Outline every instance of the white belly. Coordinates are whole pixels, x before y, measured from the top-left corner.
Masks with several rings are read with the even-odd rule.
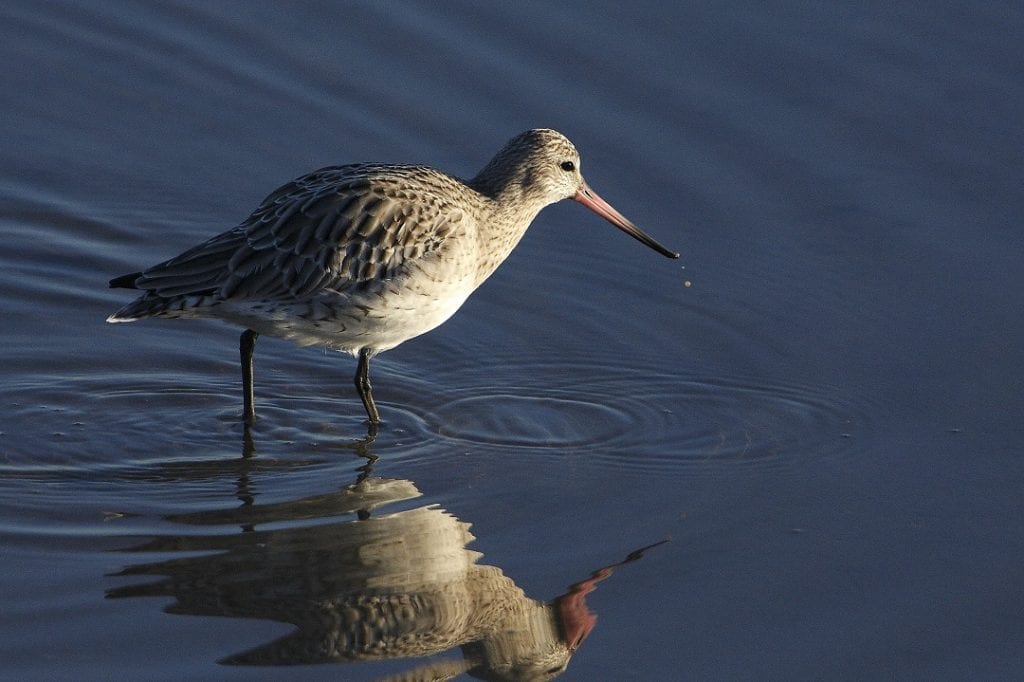
[[[300,345],[318,345],[355,354],[362,348],[385,351],[435,328],[452,316],[466,300],[473,289],[471,283],[463,281],[454,283],[432,283],[432,287],[393,286],[385,282],[375,291],[355,296],[325,292],[308,301],[288,302],[227,302],[205,311],[208,315],[245,326],[261,334],[290,340]]]

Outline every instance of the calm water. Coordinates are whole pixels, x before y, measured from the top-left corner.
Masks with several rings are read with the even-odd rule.
[[[5,2],[0,10],[0,299],[4,310],[0,342],[0,676],[23,679],[385,678],[417,673],[528,676],[561,668],[583,638],[562,679],[1007,679],[1024,675],[1024,461],[1022,457],[1024,134],[1023,12],[1019,3],[839,3],[555,4],[405,4],[162,4]],[[164,259],[238,222],[276,185],[321,165],[358,161],[424,162],[470,176],[513,134],[537,125],[559,128],[578,144],[592,186],[683,258],[667,262],[574,204],[547,209],[510,259],[447,325],[378,358],[373,378],[387,427],[367,446],[349,358],[264,338],[256,352],[257,426],[248,441],[241,432],[236,330],[210,322],[103,323],[129,296],[106,288],[108,278]]]

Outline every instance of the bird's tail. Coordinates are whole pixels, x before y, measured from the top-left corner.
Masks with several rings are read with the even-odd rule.
[[[124,306],[111,315],[105,320],[109,323],[117,323],[130,322],[159,315],[166,311],[167,301],[158,297],[150,295],[146,295]]]
[[[105,320],[109,323],[118,323],[134,321],[163,314],[167,311],[169,301],[151,292],[147,293],[124,306],[111,315]],[[136,283],[142,273],[136,272],[123,275],[110,280],[109,284],[110,288],[138,289]]]

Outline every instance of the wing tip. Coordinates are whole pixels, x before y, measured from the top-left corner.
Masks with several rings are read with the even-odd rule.
[[[141,271],[119,276],[109,280],[109,288],[121,288],[136,289],[136,280],[142,275]]]

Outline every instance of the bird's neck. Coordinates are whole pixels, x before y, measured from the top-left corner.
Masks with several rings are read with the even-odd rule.
[[[488,278],[519,242],[532,222],[549,201],[539,190],[528,174],[528,167],[521,164],[510,164],[500,153],[475,177],[466,184],[481,196],[486,206],[487,217],[478,224],[480,255],[478,270],[477,286]]]
[[[530,225],[544,206],[543,203],[526,200],[519,194],[506,188],[504,193],[496,197],[484,197],[487,209],[485,218],[477,224],[479,257],[476,282],[477,286],[490,276],[495,270],[509,255],[522,238]]]

